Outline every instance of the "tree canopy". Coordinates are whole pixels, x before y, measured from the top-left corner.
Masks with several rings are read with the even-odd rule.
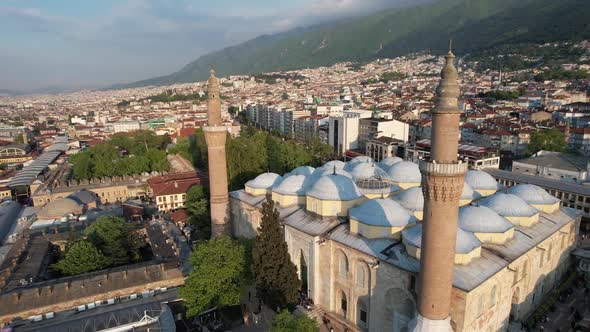
[[[80,240],[72,244],[67,250],[63,259],[62,259],[51,266],[63,275],[68,276],[82,274],[103,269],[109,266],[109,259],[98,250],[90,241]]]
[[[565,135],[560,131],[556,127],[551,129],[541,130],[532,133],[529,143],[527,147],[527,154],[531,155],[536,153],[541,150],[551,151],[558,152],[565,152],[568,148],[567,143],[565,139]]]
[[[169,142],[169,137],[165,136],[157,136],[153,131],[137,131],[131,136],[124,134],[115,134],[110,140],[91,147],[87,151],[81,152],[71,156],[69,161],[74,165],[73,172],[74,179],[87,179],[95,177],[106,177],[139,174],[144,172],[161,171],[167,171],[169,167],[165,151],[161,149]]]
[[[206,190],[206,188],[200,185],[194,185],[188,191],[185,205],[191,216],[190,219],[190,223],[196,227],[197,231],[197,238],[202,239],[209,239],[211,235],[210,213],[209,206],[209,195]]]
[[[271,332],[318,332],[319,328],[317,322],[308,317],[303,315],[295,317],[287,310],[285,309],[273,317],[272,323]]]
[[[125,220],[119,217],[107,216],[98,219],[88,227],[86,228],[84,232],[89,242],[91,243],[105,255],[109,266],[116,266],[139,261],[141,258],[139,251],[142,242],[138,235],[133,232],[131,225],[125,222]]]
[[[274,206],[274,202],[270,199],[263,203],[261,225],[252,250],[253,271],[256,289],[259,297],[262,301],[273,309],[277,307],[284,308],[288,305],[297,302],[297,294],[300,283],[298,279],[296,268],[292,262],[289,255],[287,245],[284,240],[279,220],[279,213]]]
[[[245,246],[237,240],[233,240],[228,237],[220,237],[202,243],[197,246],[196,250],[191,253],[190,260],[193,269],[178,293],[185,301],[188,316],[194,316],[214,306],[220,307],[240,304],[240,287],[244,284],[248,271],[248,254]]]

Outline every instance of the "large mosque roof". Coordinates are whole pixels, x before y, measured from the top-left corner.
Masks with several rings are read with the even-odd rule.
[[[401,192],[392,198],[405,208],[411,211],[423,211],[424,205],[424,198],[423,193],[421,187],[411,187]]]
[[[409,211],[396,202],[391,199],[371,199],[356,207],[350,210],[349,215],[351,219],[354,219],[366,225],[388,227],[402,227],[416,222],[416,217]]]
[[[475,191],[473,189],[467,182],[464,182],[462,194],[460,198],[462,200],[473,200],[477,199],[482,196],[481,195]]]
[[[421,173],[417,164],[409,161],[401,161],[391,166],[387,172],[393,181],[400,183],[417,183],[421,182]]]
[[[487,173],[483,171],[475,170],[468,170],[465,176],[465,181],[475,190],[495,190],[499,189],[499,185],[493,177]]]
[[[51,201],[44,206],[37,214],[39,219],[58,219],[62,217],[66,216],[70,214],[81,214],[83,211],[83,205],[79,203],[75,200],[71,198],[62,198]]]
[[[481,243],[477,237],[472,233],[458,228],[457,231],[455,251],[460,254],[464,254],[468,253],[481,246]],[[422,234],[422,223],[415,226],[402,231],[403,242],[418,248],[421,248]]]
[[[548,193],[542,188],[535,185],[527,184],[518,184],[508,189],[507,193],[515,195],[519,197],[529,204],[542,204],[540,205],[549,204],[553,204],[560,201],[559,199],[553,196]]]
[[[310,188],[306,194],[311,197],[323,200],[345,201],[357,199],[363,197],[363,196],[351,178],[338,174],[330,174],[332,175],[321,176]]]
[[[299,166],[291,171],[291,172],[285,174],[283,177],[285,177],[293,175],[301,175],[308,176],[312,174],[315,170],[315,168],[310,166]]]
[[[275,173],[268,172],[261,174],[254,179],[247,182],[245,185],[252,188],[261,189],[267,189],[272,187],[277,184],[282,180],[281,176]]]
[[[478,205],[487,207],[493,210],[501,216],[510,217],[529,217],[538,213],[537,209],[527,204],[524,200],[517,196],[512,194],[498,193],[487,197],[478,201]]]
[[[387,169],[389,168],[395,164],[403,161],[403,159],[398,157],[387,157],[380,161],[379,164],[383,169]]]
[[[273,187],[272,191],[284,195],[297,195],[295,196],[305,195],[306,187],[306,176],[302,175],[291,175],[284,178],[281,182],[277,184]]]
[[[484,206],[465,206],[460,209],[459,214],[458,227],[464,230],[475,233],[503,233],[514,227],[512,223],[511,223],[503,217],[499,215],[493,210]]]

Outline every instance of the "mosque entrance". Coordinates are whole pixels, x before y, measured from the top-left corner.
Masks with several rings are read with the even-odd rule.
[[[309,296],[308,287],[308,266],[302,251],[301,250],[300,257],[300,270],[299,268],[300,273],[301,287],[302,292],[308,296]]]

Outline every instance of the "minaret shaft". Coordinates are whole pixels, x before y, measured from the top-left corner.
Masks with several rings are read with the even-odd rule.
[[[227,172],[226,151],[225,146],[227,134],[226,128],[222,125],[221,114],[221,103],[219,93],[219,85],[212,69],[208,84],[208,125],[203,128],[208,151],[209,190],[210,192],[210,210],[212,227],[211,234],[212,238],[230,234],[228,189]]]
[[[455,250],[459,205],[467,165],[457,160],[460,113],[457,104],[459,89],[457,82],[457,72],[453,64],[454,57],[450,50],[441,74],[441,81],[436,90],[437,100],[433,110],[432,135],[432,146],[430,160],[425,160],[420,163],[422,175],[422,187],[425,199],[421,254],[420,255],[419,293],[418,306],[419,316],[415,322],[414,331],[451,331],[449,319],[450,311]]]

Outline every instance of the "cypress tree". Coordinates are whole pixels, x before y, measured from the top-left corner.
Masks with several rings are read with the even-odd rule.
[[[279,220],[279,213],[276,209],[272,200],[268,199],[262,206],[262,219],[258,234],[252,250],[254,279],[258,297],[267,305],[274,310],[276,307],[284,308],[289,304],[294,304],[297,300],[297,293],[300,283],[297,275],[296,266],[291,262],[286,242],[284,240]]]

